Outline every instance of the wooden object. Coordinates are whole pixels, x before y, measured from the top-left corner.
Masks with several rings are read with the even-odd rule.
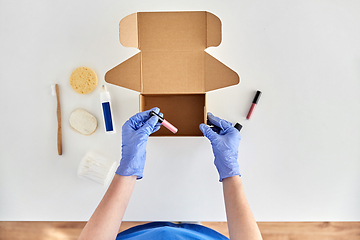
[[[61,114],[60,101],[59,92],[59,88],[58,84],[55,84],[56,93],[57,103],[57,118],[58,126],[57,137],[57,141],[58,155],[62,155],[62,139],[61,122]]]
[[[264,240],[360,240],[360,222],[259,222],[258,225]]]

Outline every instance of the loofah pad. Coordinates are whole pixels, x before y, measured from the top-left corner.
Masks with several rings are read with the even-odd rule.
[[[90,113],[83,109],[76,109],[70,114],[69,121],[70,126],[75,130],[82,134],[86,135],[90,135],[96,131],[97,127],[97,119]]]
[[[97,84],[97,76],[95,72],[91,69],[86,67],[79,67],[73,71],[70,77],[70,84],[73,89],[78,93],[82,94],[86,94],[91,92],[96,88]]]

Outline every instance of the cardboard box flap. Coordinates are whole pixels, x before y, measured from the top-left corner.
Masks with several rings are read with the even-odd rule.
[[[109,83],[124,87],[130,89],[140,92],[141,90],[141,53],[138,53],[132,57],[108,71],[105,75],[105,81]]]
[[[209,47],[215,47],[220,45],[222,38],[221,39],[222,33],[221,22],[219,18],[213,14],[212,13],[206,12],[206,13],[207,22],[206,20],[207,25],[207,41],[206,48]]]
[[[138,13],[134,13],[125,17],[120,21],[119,26],[120,42],[123,46],[128,47],[140,48],[139,47],[138,41],[139,43],[138,34],[138,22],[137,17]]]
[[[144,51],[156,51],[160,50],[173,51],[186,51],[199,50],[201,51],[211,46],[218,46],[221,42],[221,20],[213,14],[203,11],[199,11],[197,12],[141,12],[132,14],[127,16],[121,20],[119,25],[120,41],[123,46],[128,47],[134,47]]]
[[[217,89],[229,86],[235,85],[239,83],[239,77],[237,73],[213,57],[209,54],[205,52],[205,90],[208,91]]]
[[[205,93],[204,74],[204,51],[144,51],[142,54],[142,93]]]

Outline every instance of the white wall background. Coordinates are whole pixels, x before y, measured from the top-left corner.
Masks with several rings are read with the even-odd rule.
[[[108,84],[112,97],[118,134],[111,136],[104,135],[99,102],[100,86],[91,94],[82,96],[74,92],[69,85],[69,77],[74,68],[87,66],[95,70],[102,85],[105,72],[135,54],[138,50],[122,47],[118,38],[118,22],[127,15],[139,11],[204,10],[212,12],[221,19],[223,26],[223,41],[219,47],[206,50],[241,75],[241,84],[208,93],[208,110],[225,119],[243,124],[239,161],[246,193],[257,221],[360,221],[360,107],[360,1],[315,0],[295,1],[273,0],[219,1],[211,0],[171,1],[167,0],[117,1],[112,0],[90,1],[0,0],[0,220],[88,220],[106,190],[100,185],[77,177],[76,173],[81,157],[90,149],[119,161],[121,141],[121,125],[138,110],[138,93]],[[137,182],[124,220],[176,220],[225,221],[225,216],[221,187],[215,168],[210,144],[206,138],[151,138],[147,145],[148,154],[143,180]],[[68,122],[70,112],[80,107],[94,114],[99,121],[99,129],[92,136],[83,136],[70,129]],[[58,82],[61,90],[63,135],[63,156],[57,156],[56,143],[56,99],[51,96],[50,85]],[[244,120],[254,94],[257,88],[264,92],[251,120]]]

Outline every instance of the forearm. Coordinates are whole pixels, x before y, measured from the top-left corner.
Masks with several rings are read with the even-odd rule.
[[[245,195],[242,184],[241,178],[238,176],[232,176],[234,177],[225,178],[223,181],[223,188],[227,219],[229,231],[230,239],[233,240],[241,239],[242,240],[258,240],[262,239],[259,229],[250,208]]]
[[[136,176],[122,176],[115,174],[114,178],[103,198],[88,222],[84,228],[79,238],[88,240],[95,239],[109,239],[114,240],[118,231],[124,214],[132,193],[136,180]]]

